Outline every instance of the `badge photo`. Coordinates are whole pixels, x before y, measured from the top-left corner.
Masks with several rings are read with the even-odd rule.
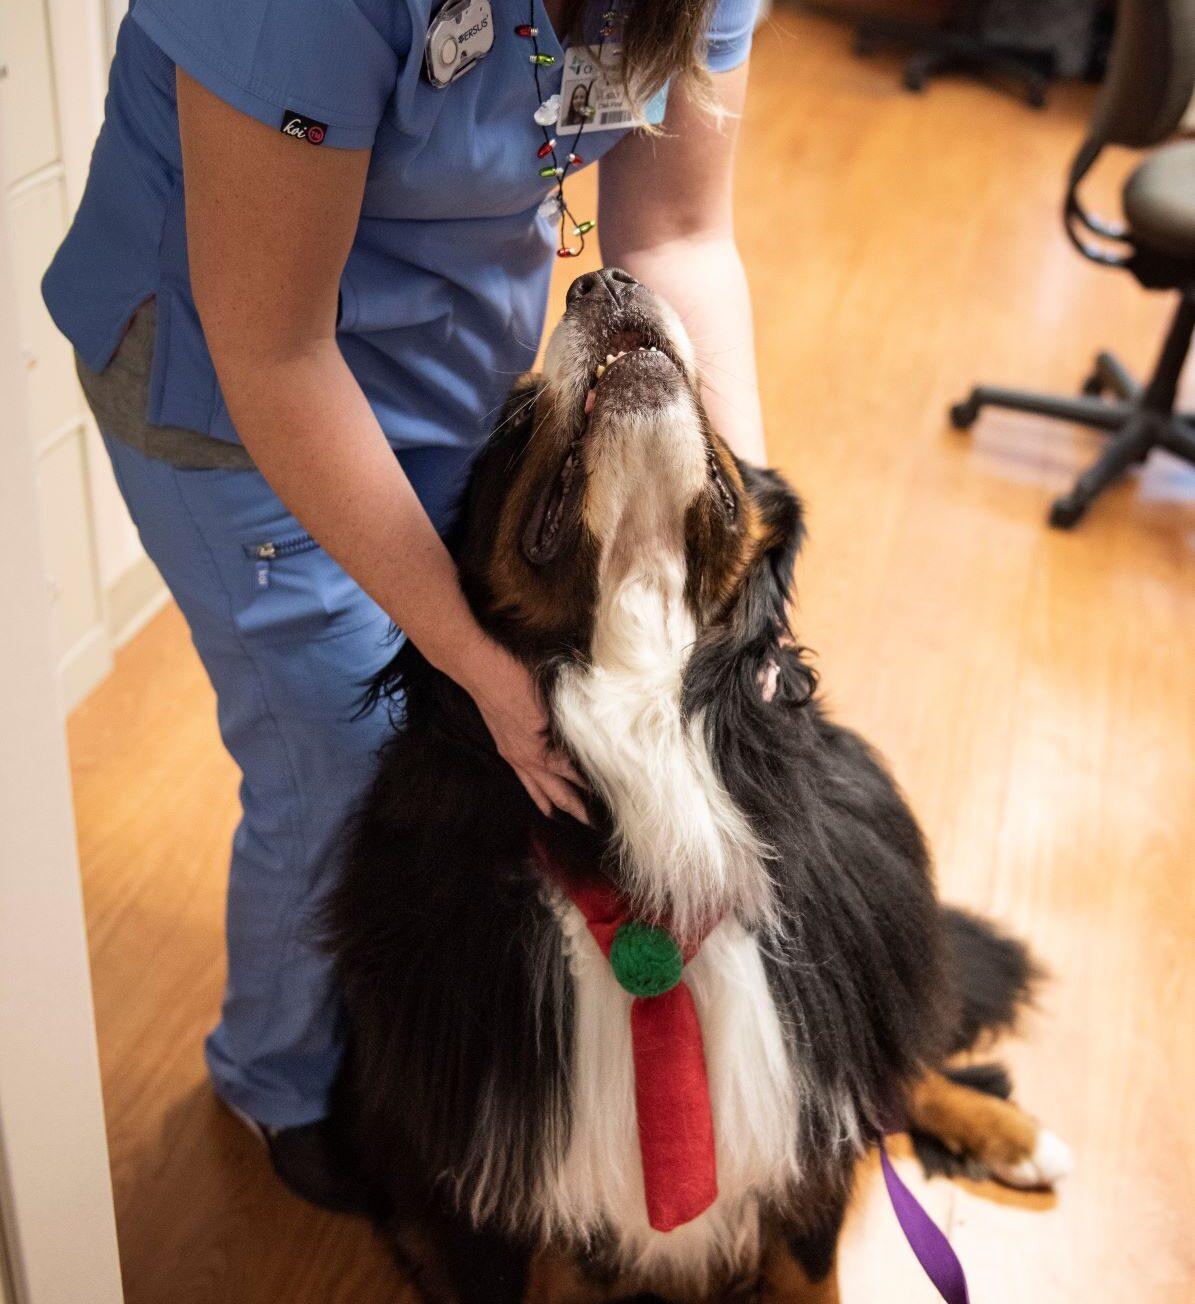
[[[607,130],[624,130],[645,125],[659,125],[664,119],[668,88],[667,84],[636,114],[620,79],[621,45],[605,41],[601,46],[577,45],[566,49],[558,112],[557,129],[562,132],[575,131],[583,127],[587,134]]]
[[[488,54],[493,45],[494,31],[490,0],[448,0],[434,15],[428,29],[425,47],[425,72],[432,85],[438,88],[446,87],[472,68]]]

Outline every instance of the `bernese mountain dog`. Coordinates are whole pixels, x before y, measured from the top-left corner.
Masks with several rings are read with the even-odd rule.
[[[406,642],[372,687],[396,715],[373,788],[349,835],[344,869],[328,907],[328,932],[345,1000],[349,1043],[334,1111],[369,1199],[408,1277],[429,1304],[571,1304],[634,1299],[825,1304],[838,1299],[834,1251],[858,1159],[887,1129],[911,1128],[942,1163],[982,1171],[1015,1186],[1051,1185],[1070,1165],[1065,1145],[1005,1098],[1000,1076],[950,1062],[1011,1024],[1036,975],[1023,947],[984,922],[938,904],[923,835],[879,757],[819,706],[812,669],[790,632],[790,587],[802,530],[801,504],[779,474],[737,460],[704,413],[694,351],[674,311],[625,272],[608,268],[575,280],[540,374],[519,381],[472,472],[451,542],[465,593],[482,627],[534,673],[548,707],[553,738],[590,785],[591,824],[543,817],[497,752],[471,699]],[[670,1113],[667,1056],[647,1102],[633,1011],[672,958],[696,1018],[712,1144],[681,1099]],[[682,1169],[687,1145],[711,1145],[716,1183],[687,1215],[662,1221],[645,1188],[670,1176],[645,1149],[661,1132]],[[652,942],[632,955],[630,984],[582,903],[598,891]]]

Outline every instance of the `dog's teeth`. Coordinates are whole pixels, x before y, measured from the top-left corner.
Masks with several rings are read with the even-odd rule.
[[[605,365],[608,366],[612,364],[616,360],[614,354],[607,353]]]
[[[604,375],[607,365],[608,364],[598,364],[596,371],[596,378],[599,379]]]

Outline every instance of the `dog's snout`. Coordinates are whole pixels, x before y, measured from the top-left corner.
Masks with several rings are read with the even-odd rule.
[[[615,302],[636,288],[638,283],[630,274],[619,268],[604,268],[594,272],[586,273],[576,278],[568,290],[566,297],[566,305],[570,308],[583,299],[590,298],[607,298]]]

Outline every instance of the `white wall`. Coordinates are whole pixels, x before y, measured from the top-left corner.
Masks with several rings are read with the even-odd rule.
[[[24,302],[24,333],[19,340],[11,305],[20,298],[12,254],[39,238],[26,210],[55,214],[53,178],[17,189],[4,187],[4,155],[0,157],[0,260],[0,417],[5,422],[0,473],[0,588],[8,618],[0,621],[0,1275],[0,1295],[16,1304],[120,1304],[121,1289],[65,742],[53,648],[94,613],[85,575],[80,593],[60,586],[52,612],[38,520],[73,529],[71,543],[87,542],[86,503],[74,469],[85,465],[82,438],[63,416],[63,432],[38,440],[29,431],[33,409],[57,422],[63,396],[46,390],[28,365],[30,343],[44,344]],[[47,137],[33,132],[16,144],[39,172]],[[5,101],[0,101],[0,135],[10,152],[15,138]],[[19,243],[9,216],[15,211],[26,224]],[[64,558],[67,541],[56,540],[56,556]],[[36,358],[57,365],[52,351]]]
[[[81,194],[93,142],[102,117],[103,85],[114,25],[109,0],[5,0],[0,5],[0,99],[5,125],[0,142],[8,182],[2,197],[8,213],[11,260],[16,274],[15,295],[0,311],[14,311],[22,353],[28,427],[36,467],[38,507],[47,571],[54,598],[55,653],[66,706],[75,704],[110,669],[113,651],[161,604],[164,592],[127,516],[75,378],[70,346],[59,336],[40,300],[39,283]]]

